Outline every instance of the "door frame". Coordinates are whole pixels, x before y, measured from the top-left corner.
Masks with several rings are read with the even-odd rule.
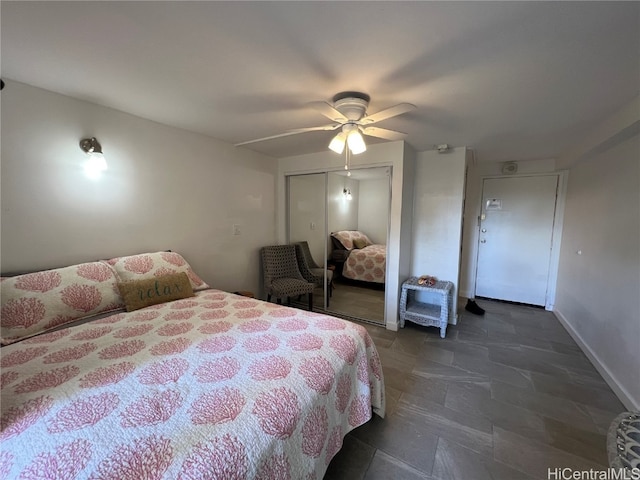
[[[560,171],[540,172],[534,173],[507,175],[484,175],[480,176],[480,187],[478,195],[478,206],[475,230],[476,239],[473,243],[473,250],[471,253],[474,263],[473,268],[473,291],[475,296],[477,281],[477,273],[481,222],[480,217],[482,213],[482,199],[485,179],[500,179],[518,177],[529,177],[556,176],[558,180],[554,217],[552,231],[551,251],[547,284],[545,303],[545,310],[550,311],[554,311],[555,303],[557,282],[564,215],[568,177],[568,170],[562,170]]]

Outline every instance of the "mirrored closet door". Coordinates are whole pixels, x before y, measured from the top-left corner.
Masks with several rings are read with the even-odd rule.
[[[314,303],[316,310],[323,310],[339,316],[384,324],[387,243],[389,228],[391,167],[357,169],[288,177],[289,243],[306,241],[309,246],[310,255],[327,277],[325,283],[320,283],[316,290]]]
[[[297,249],[304,259],[304,264],[301,269],[307,280],[316,282],[316,288],[314,292],[314,309],[325,310],[328,299],[331,276],[323,267],[326,263],[326,173],[288,176],[288,238],[290,244],[298,244]]]
[[[389,229],[390,191],[390,167],[353,169],[350,176],[345,171],[328,172],[327,193],[327,214],[329,234],[328,251],[328,263],[335,268],[334,289],[329,311],[338,315],[357,318],[377,323],[384,324],[387,238]]]

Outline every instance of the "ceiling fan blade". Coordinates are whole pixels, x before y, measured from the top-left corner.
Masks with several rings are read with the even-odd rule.
[[[363,117],[358,123],[362,125],[367,125],[375,123],[395,116],[403,114],[415,109],[416,107],[415,105],[407,103],[403,103],[396,105],[368,116]]]
[[[302,132],[315,131],[328,131],[335,130],[342,126],[343,125],[339,123],[337,124],[330,124],[322,126],[314,127],[309,127],[292,130],[291,132],[302,133]]]
[[[399,140],[404,138],[408,134],[392,130],[375,127],[362,127],[362,133],[369,136],[372,136],[389,140]]]
[[[316,127],[310,127],[291,130],[287,132],[279,134],[234,144],[236,147],[259,142],[293,135],[313,131],[327,131],[334,130],[342,126],[341,124],[332,124]]]
[[[328,103],[323,101],[316,101],[308,103],[308,107],[309,106],[315,109],[320,113],[330,119],[337,122],[344,123],[349,122],[349,119],[336,109]]]

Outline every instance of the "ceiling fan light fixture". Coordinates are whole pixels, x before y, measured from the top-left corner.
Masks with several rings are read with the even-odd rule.
[[[356,155],[362,153],[366,151],[366,145],[362,136],[360,132],[356,129],[352,130],[347,137],[347,143],[351,153]]]
[[[346,91],[335,95],[332,102],[322,101],[315,101],[308,104],[324,116],[336,123],[321,126],[300,128],[283,133],[238,143],[234,146],[241,146],[307,132],[318,131],[341,131],[332,138],[328,146],[330,150],[341,155],[345,150],[347,144],[346,155],[359,154],[367,150],[363,135],[395,141],[405,138],[406,134],[392,130],[370,126],[376,123],[408,112],[415,109],[415,105],[404,103],[398,104],[372,114],[367,114],[370,99],[369,95],[360,92]]]
[[[346,139],[346,135],[344,132],[340,132],[335,136],[334,136],[329,145],[329,149],[333,151],[338,154],[342,154],[344,150]]]

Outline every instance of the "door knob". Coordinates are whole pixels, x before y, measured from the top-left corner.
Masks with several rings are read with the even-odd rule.
[[[486,243],[486,239],[482,239],[481,241],[480,239],[480,243]]]
[[[484,228],[480,231],[483,233],[486,233],[487,230]]]

